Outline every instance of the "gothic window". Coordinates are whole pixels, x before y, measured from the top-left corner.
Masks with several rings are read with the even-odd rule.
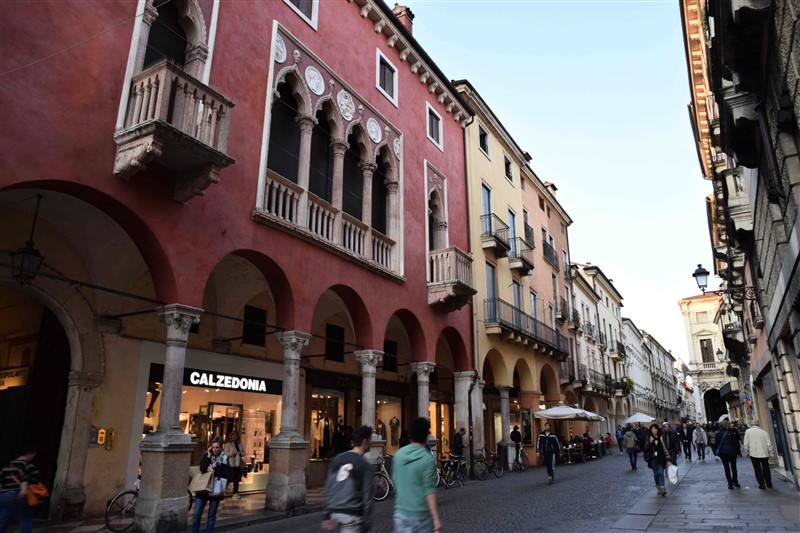
[[[149,31],[143,66],[144,70],[166,59],[166,60],[183,69],[187,44],[186,34],[179,23],[180,15],[174,2],[164,2],[157,6],[158,14]]]
[[[269,152],[267,164],[268,169],[297,184],[298,178],[300,139],[300,129],[295,119],[298,114],[298,106],[288,83],[281,83],[277,89],[279,98],[273,102],[270,129]]]
[[[378,156],[377,167],[372,177],[372,200],[371,204],[372,210],[372,228],[386,235],[388,234],[387,227],[387,198],[385,182],[387,178],[388,172],[387,166],[382,157]]]
[[[309,190],[318,197],[330,203],[332,199],[333,177],[333,159],[331,147],[331,133],[328,118],[324,111],[320,110],[316,115],[317,123],[312,130],[309,180]]]
[[[344,156],[343,175],[343,211],[359,220],[362,220],[363,200],[363,174],[359,165],[361,161],[360,152],[360,146],[356,134],[351,134],[347,140],[349,147],[346,151]]]

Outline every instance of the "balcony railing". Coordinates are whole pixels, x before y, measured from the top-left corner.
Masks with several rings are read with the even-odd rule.
[[[596,330],[595,325],[590,322],[586,322],[583,327],[585,331],[585,333],[588,337],[595,338],[596,334]]]
[[[565,298],[561,297],[560,296],[556,311],[556,318],[563,322],[569,318],[569,307]]]
[[[568,339],[555,329],[537,320],[520,309],[500,299],[485,299],[485,321],[487,326],[498,325],[533,340],[541,342],[557,352],[558,357],[564,358],[569,354]]]
[[[471,297],[477,292],[473,287],[471,263],[472,259],[468,254],[456,247],[428,252],[430,280],[428,286],[429,305],[441,305],[450,310],[458,309],[468,302]]]
[[[623,359],[626,355],[625,344],[619,341],[616,341],[616,348],[619,353]]]
[[[544,258],[547,262],[551,264],[555,271],[560,271],[559,260],[555,248],[546,241],[542,240],[543,250],[543,254]]]
[[[533,258],[533,246],[527,241],[519,236],[510,240],[511,245],[509,255],[509,268],[519,270],[522,274],[526,275],[532,271],[534,267]]]
[[[532,246],[535,241],[535,233],[533,227],[526,223],[524,223],[524,230],[525,240],[528,241]]]
[[[370,227],[350,214],[340,211],[324,200],[309,192],[305,192],[300,186],[268,169],[265,187],[265,202],[262,210],[253,213],[254,219],[272,224],[282,228],[290,228],[302,235],[366,262],[370,265],[391,272],[397,272],[398,268],[396,253],[397,244],[393,239]]]
[[[509,228],[496,214],[485,214],[481,216],[482,234],[482,245],[484,249],[494,249],[496,257],[505,257],[508,253],[511,247],[509,240]]]
[[[575,330],[581,329],[582,325],[580,312],[576,309],[572,309],[571,312],[569,324],[570,329]]]
[[[114,140],[118,146],[113,173],[126,181],[153,161],[177,173],[173,194],[174,199],[186,203],[194,196],[203,195],[206,188],[219,181],[219,171],[235,161],[227,155],[227,140],[230,122],[230,112],[234,105],[231,101],[174,65],[165,61],[142,72],[133,78],[128,99],[124,128],[115,133]]]
[[[602,332],[599,332],[597,336],[598,344],[605,346],[607,346],[606,334]]]

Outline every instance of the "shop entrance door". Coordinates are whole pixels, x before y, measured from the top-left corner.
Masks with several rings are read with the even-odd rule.
[[[241,423],[243,406],[234,404],[211,403],[208,410],[210,434],[210,438],[219,436],[226,442],[231,431],[236,430],[241,432]]]

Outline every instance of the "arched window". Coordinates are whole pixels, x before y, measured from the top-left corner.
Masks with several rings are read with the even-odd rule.
[[[270,129],[269,152],[267,164],[267,168],[296,184],[298,180],[300,137],[300,128],[295,119],[298,114],[297,103],[292,93],[289,83],[281,83],[277,89],[279,98],[273,102]]]
[[[312,132],[310,161],[309,188],[310,192],[330,203],[332,199],[333,175],[333,154],[330,146],[331,134],[327,116],[321,109],[316,115],[317,123],[314,127]]]
[[[387,217],[387,194],[385,182],[388,175],[388,169],[386,164],[383,159],[383,154],[378,156],[377,167],[372,178],[372,228],[388,236],[387,226],[388,228]]]
[[[343,180],[343,211],[360,220],[362,219],[363,199],[363,174],[359,166],[361,160],[360,155],[360,147],[358,139],[355,134],[351,134],[347,140],[349,147],[345,153],[344,157]]]
[[[161,62],[165,59],[181,68],[184,66],[187,43],[186,33],[179,23],[179,12],[174,2],[165,2],[157,7],[158,15],[149,32],[143,66],[143,70]]]

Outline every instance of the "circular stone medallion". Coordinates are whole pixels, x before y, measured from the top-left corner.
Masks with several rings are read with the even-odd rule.
[[[355,106],[351,96],[348,92],[343,89],[337,94],[337,103],[340,111],[343,117],[347,120],[352,120],[355,110]]]
[[[285,43],[280,35],[276,35],[275,44],[276,53],[275,55],[275,59],[278,63],[282,63],[286,60],[287,54]]]
[[[397,158],[401,159],[402,148],[402,144],[400,138],[396,138],[393,144],[394,152]]]
[[[373,118],[369,118],[367,121],[367,131],[370,138],[373,142],[378,143],[382,140],[382,133],[379,125],[377,121]]]
[[[308,66],[305,71],[305,79],[310,89],[314,94],[318,95],[322,95],[324,91],[325,87],[324,81],[322,76],[320,72],[314,66]]]

